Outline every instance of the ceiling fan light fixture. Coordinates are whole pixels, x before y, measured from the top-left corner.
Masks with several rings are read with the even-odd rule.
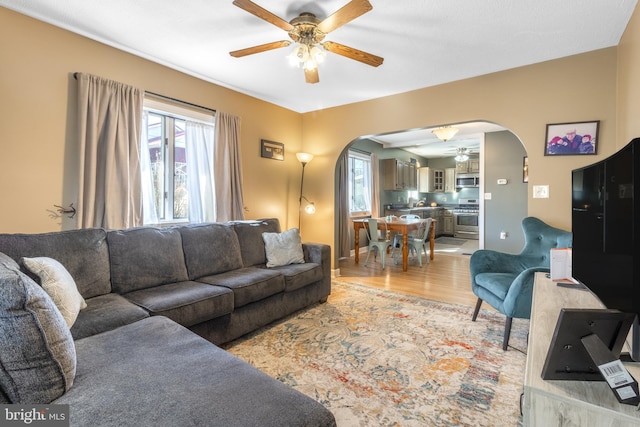
[[[320,64],[323,63],[326,57],[326,52],[316,45],[314,45],[310,50],[310,57],[314,60],[316,64]]]
[[[469,158],[468,154],[466,153],[467,149],[463,147],[457,149],[457,155],[455,156],[455,160],[458,162],[463,162],[468,160]]]
[[[451,139],[459,130],[460,129],[450,126],[444,126],[432,130],[433,135],[434,134],[440,139],[444,142],[445,142]]]

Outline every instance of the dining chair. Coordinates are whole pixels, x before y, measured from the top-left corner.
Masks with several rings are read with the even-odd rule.
[[[402,247],[403,236],[402,233],[396,232],[393,237],[392,256],[393,257],[394,257],[396,248],[397,249],[401,249]],[[404,214],[398,217],[400,219],[420,219],[422,218],[418,215],[414,214]],[[408,236],[411,237],[411,235]]]
[[[429,244],[431,228],[432,218],[426,218],[422,223],[415,234],[408,236],[408,248],[410,252],[415,252],[418,258],[419,266],[422,267],[422,251],[425,255],[426,261],[428,264],[430,260],[429,254],[427,252],[427,245]]]
[[[385,260],[387,249],[392,245],[391,241],[387,238],[388,234],[388,230],[385,222],[384,221],[385,226],[381,236],[378,227],[378,220],[374,218],[369,218],[364,224],[365,229],[369,243],[368,246],[367,256],[364,265],[367,266],[371,252],[374,251],[374,263],[378,252],[381,254],[382,269],[385,269]]]

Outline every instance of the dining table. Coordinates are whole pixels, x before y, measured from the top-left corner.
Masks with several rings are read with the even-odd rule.
[[[402,234],[402,265],[403,271],[407,271],[408,267],[408,256],[409,252],[408,245],[408,238],[409,232],[418,229],[425,219],[408,219],[394,218],[388,221],[386,217],[378,218],[378,229],[398,232]],[[353,219],[354,229],[355,256],[354,260],[357,265],[359,262],[359,230],[364,228],[368,218]],[[433,218],[430,228],[430,251],[429,256],[432,261],[434,258],[434,254],[435,238],[434,234],[436,220]]]

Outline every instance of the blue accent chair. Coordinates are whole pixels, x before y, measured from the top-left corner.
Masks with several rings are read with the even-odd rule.
[[[535,217],[528,217],[521,220],[525,238],[525,245],[520,254],[509,254],[491,250],[479,250],[473,253],[470,259],[470,271],[472,292],[478,297],[476,306],[473,314],[472,321],[476,320],[481,306],[484,301],[506,316],[503,344],[503,351],[507,349],[513,318],[529,319],[531,314],[532,293],[535,272],[550,272],[550,248],[557,248],[572,247],[572,233],[567,231],[552,227]]]

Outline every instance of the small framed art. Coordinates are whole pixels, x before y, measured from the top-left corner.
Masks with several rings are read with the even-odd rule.
[[[597,152],[599,121],[589,121],[585,122],[562,123],[552,124],[547,124],[544,156],[569,155],[595,155]]]
[[[523,158],[523,183],[528,183],[529,179],[529,172],[528,157],[526,156],[524,157]]]
[[[268,158],[276,160],[284,160],[284,144],[282,143],[270,141],[262,139],[261,142],[261,157]]]

